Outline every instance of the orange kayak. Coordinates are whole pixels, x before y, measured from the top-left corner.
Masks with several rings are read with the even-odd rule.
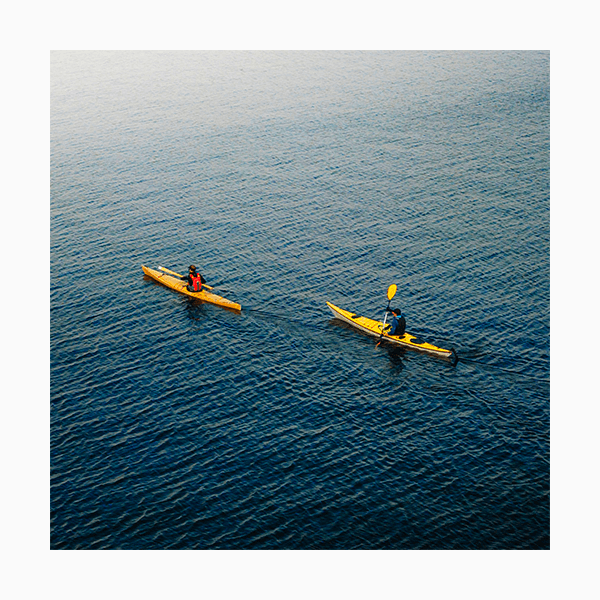
[[[186,283],[179,278],[159,270],[150,268],[142,265],[143,272],[149,277],[168,287],[183,294],[201,301],[217,305],[226,308],[239,311],[241,310],[241,305],[204,289],[199,292],[190,292],[186,287]]]

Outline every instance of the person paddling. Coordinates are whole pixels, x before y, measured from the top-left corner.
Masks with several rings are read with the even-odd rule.
[[[182,280],[187,281],[186,289],[191,292],[200,292],[202,289],[202,284],[206,283],[205,279],[202,275],[197,272],[195,265],[190,265],[188,275],[180,277]]]
[[[405,318],[402,314],[402,310],[395,308],[390,311],[393,315],[389,331],[385,332],[389,335],[403,336],[405,332],[406,324]]]

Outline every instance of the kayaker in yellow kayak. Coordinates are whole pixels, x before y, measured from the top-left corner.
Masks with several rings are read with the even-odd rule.
[[[386,327],[386,334],[391,335],[403,336],[405,332],[406,324],[405,318],[402,314],[402,310],[395,308],[388,311],[393,315],[388,331]]]
[[[198,292],[202,290],[202,284],[206,283],[205,279],[202,275],[197,272],[195,265],[189,265],[189,271],[187,276],[183,276],[180,278],[184,281],[187,281],[188,285],[186,287],[187,290],[191,292]]]

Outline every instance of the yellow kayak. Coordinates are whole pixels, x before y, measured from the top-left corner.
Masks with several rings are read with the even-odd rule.
[[[454,350],[441,348],[429,343],[422,341],[412,334],[406,333],[402,336],[392,336],[382,332],[383,326],[382,322],[367,318],[345,310],[327,302],[328,306],[335,317],[347,323],[357,329],[371,336],[384,339],[397,345],[440,357],[456,359],[456,354]]]
[[[159,270],[149,268],[142,265],[143,272],[148,276],[162,284],[170,288],[188,296],[199,300],[226,308],[239,311],[241,310],[241,305],[220,296],[212,293],[204,289],[199,292],[190,292],[186,287],[186,283],[179,278]]]

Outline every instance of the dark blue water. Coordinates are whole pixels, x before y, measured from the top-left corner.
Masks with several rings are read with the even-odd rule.
[[[377,52],[165,53],[53,52],[51,70],[51,545],[54,549],[548,549],[549,544],[549,54],[544,52]],[[408,331],[458,351],[458,364],[384,346],[332,320],[326,301],[371,317],[382,318],[389,284],[399,286],[392,304],[406,312]],[[241,314],[193,301],[144,277],[140,264],[184,270],[193,261],[219,293],[243,305]]]

